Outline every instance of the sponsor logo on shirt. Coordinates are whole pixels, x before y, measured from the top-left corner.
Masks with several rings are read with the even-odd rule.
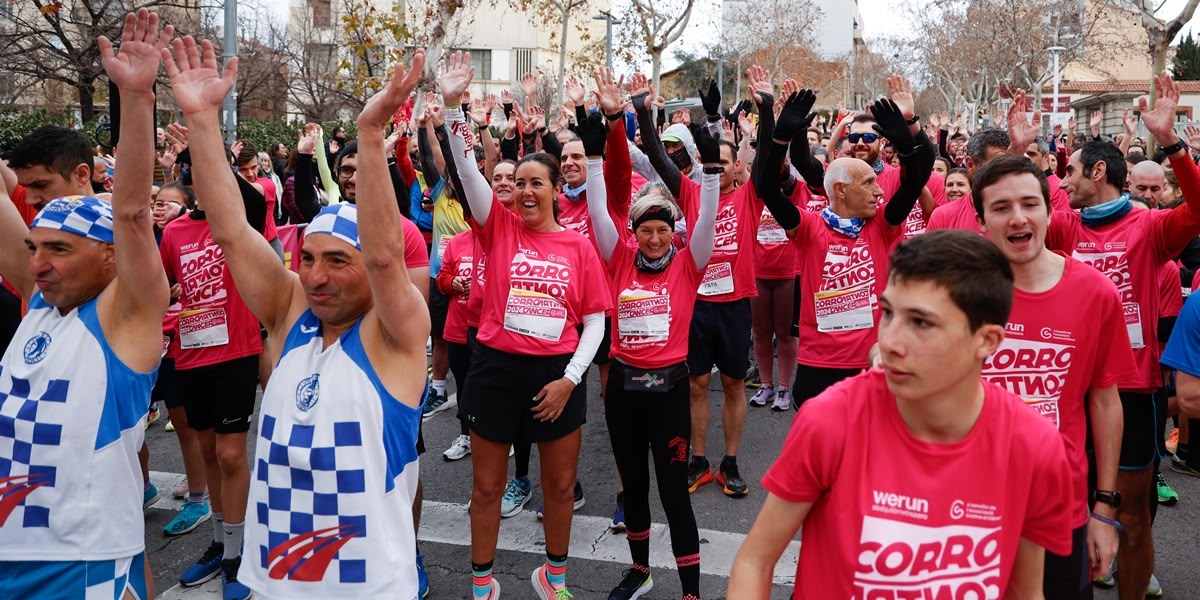
[[[738,217],[734,201],[723,201],[716,217],[715,226],[714,253],[735,253],[739,251],[737,238],[738,232]]]
[[[219,306],[224,304],[228,294],[224,286],[224,277],[226,262],[222,249],[209,238],[205,240],[204,245],[192,252],[180,252],[180,273],[179,282],[182,288],[183,297],[187,299],[186,303],[189,307],[210,306]]]
[[[982,376],[986,380],[1002,387],[1021,397],[1029,406],[1048,419],[1057,428],[1060,422],[1059,400],[1067,381],[1075,347],[1071,345],[1032,340],[1025,340],[1010,337],[1005,339],[999,349],[985,360]],[[1052,336],[1054,331],[1047,328],[1041,332]]]
[[[997,513],[998,510],[996,506],[979,503],[969,502],[959,499],[955,499],[951,504],[949,513],[951,518],[955,520],[973,519],[983,521],[998,521],[1000,518]]]
[[[555,255],[547,256],[548,260],[540,260],[529,255],[530,250],[514,255],[510,268],[510,284],[512,289],[519,290],[533,291],[560,299],[565,298],[571,279],[571,267],[555,261]]]
[[[898,514],[927,521],[929,512],[929,501],[924,498],[876,490],[872,490],[873,508],[876,512],[891,514]]]
[[[991,599],[1000,597],[1001,551],[1001,529],[969,526],[960,524],[936,527],[899,522],[877,517],[865,516],[863,524],[852,596],[853,600],[888,600],[942,598],[966,598]]]
[[[23,351],[23,358],[26,364],[33,365],[43,360],[47,354],[49,346],[52,340],[51,336],[43,330],[29,339],[24,346]]]
[[[297,386],[296,391],[296,407],[303,412],[309,411],[317,402],[319,398],[319,374],[315,373],[301,380]]]
[[[823,278],[820,291],[843,290],[863,286],[873,285],[875,281],[875,270],[869,246],[866,242],[864,236],[860,236],[859,241],[851,251],[844,246],[836,244],[829,247],[822,270]]]

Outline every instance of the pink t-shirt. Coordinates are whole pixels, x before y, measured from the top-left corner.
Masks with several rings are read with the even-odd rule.
[[[633,367],[652,369],[662,368],[683,362],[687,357],[690,324],[703,271],[697,270],[689,247],[678,251],[667,268],[659,273],[647,273],[636,268],[635,261],[638,250],[635,246],[617,243],[607,267],[611,289],[615,290],[615,316],[613,320],[610,355]]]
[[[273,180],[269,178],[261,177],[254,182],[263,187],[267,210],[266,215],[264,231],[264,237],[269,241],[277,239],[278,235],[275,220],[275,210],[278,198],[276,188]]]
[[[757,295],[756,273],[753,251],[761,214],[761,204],[758,200],[752,183],[748,182],[729,193],[721,195],[717,209],[713,255],[705,271],[698,294],[698,299],[710,302],[730,302]],[[691,240],[691,230],[698,218],[700,203],[701,185],[684,176],[681,182],[679,202],[688,226],[688,239]]]
[[[591,226],[588,204],[590,195],[585,191],[580,196],[578,200],[573,201],[564,193],[559,194],[558,203],[560,211],[558,219],[562,226],[580,233],[589,239],[598,250]],[[622,237],[628,235],[629,213],[631,203],[627,198],[622,201],[611,199],[608,203],[608,211],[609,215]]]
[[[1184,300],[1183,289],[1181,285],[1180,265],[1173,260],[1164,264],[1161,269],[1159,284],[1161,313],[1159,318],[1176,317],[1181,313]]]
[[[796,253],[795,247],[788,239],[785,231],[778,223],[773,215],[760,200],[754,204],[761,208],[759,222],[753,249],[756,277],[763,280],[792,280],[795,276]],[[789,200],[802,211],[809,203],[812,195],[806,184],[802,181],[797,183]]]
[[[880,309],[878,298],[886,285],[889,262],[889,249],[902,232],[899,227],[890,227],[881,215],[868,219],[857,239],[832,231],[819,214],[800,211],[801,221],[793,241],[797,246],[800,267],[801,289],[797,300],[800,304],[798,363],[807,366],[844,369],[866,368],[868,350],[876,341]]]
[[[984,382],[985,404],[971,432],[958,443],[935,445],[910,435],[881,371],[874,370],[836,384],[802,406],[794,420],[780,456],[762,480],[768,492],[790,503],[815,503],[803,523],[794,599],[851,598],[859,599],[1002,598],[1007,588],[1022,537],[1062,556],[1071,553],[1070,489],[1067,461],[1055,429],[1006,391]]]
[[[1188,243],[1200,230],[1200,223],[1185,203],[1174,210],[1134,210],[1116,222],[1094,228],[1084,226],[1078,213],[1073,211],[1056,214],[1049,227],[1046,240],[1046,247],[1069,253],[1074,258],[1094,267],[1106,275],[1116,284],[1123,307],[1125,323],[1139,371],[1138,378],[1121,382],[1120,389],[1124,391],[1150,392],[1158,389],[1162,382],[1158,361],[1161,352],[1157,340],[1157,321],[1162,312],[1159,289],[1162,266],[1183,251]]]
[[[1060,186],[1062,181],[1057,175],[1052,174],[1047,177],[1050,188],[1050,198],[1053,211],[1057,212],[1062,211],[1071,211],[1075,210],[1070,207],[1069,196]]]
[[[574,353],[579,339],[578,327],[585,315],[611,310],[611,297],[601,262],[592,242],[578,233],[567,229],[554,232],[539,232],[527,228],[520,217],[507,210],[494,198],[489,218],[479,235],[482,248],[489,258],[488,283],[483,289],[483,299],[478,341],[494,349],[514,354],[546,356]]]
[[[405,247],[405,264],[406,268],[414,268],[427,267],[430,265],[428,248],[426,247],[423,235],[417,225],[410,220],[406,218],[401,217],[401,224],[403,231]]]
[[[959,200],[948,202],[935,209],[927,224],[927,231],[943,229],[957,229],[979,233],[983,233],[978,221],[971,194],[967,194]]]
[[[443,256],[442,269],[451,271],[454,277],[464,276],[473,281],[475,236],[470,228],[450,238]],[[469,301],[474,290],[469,286],[466,293],[450,296],[443,335],[445,340],[460,344],[467,344],[467,317]]]
[[[1085,450],[1088,425],[1085,409],[1088,390],[1107,388],[1136,375],[1137,369],[1124,325],[1124,318],[1115,285],[1099,272],[1076,260],[1068,258],[1060,281],[1050,290],[1038,294],[1015,290],[1013,309],[1006,328],[1006,337],[998,350],[985,360],[983,378],[1016,394],[1058,429],[1064,442],[1071,471],[1072,489],[1071,525],[1075,528],[1086,523],[1088,516],[1088,460]]]
[[[179,302],[182,308],[177,321],[178,349],[176,356],[176,368],[193,369],[261,354],[263,347],[258,321],[241,298],[230,273],[222,250],[212,239],[208,221],[186,215],[172,221],[164,230],[159,250],[169,280],[181,284],[182,292]]]

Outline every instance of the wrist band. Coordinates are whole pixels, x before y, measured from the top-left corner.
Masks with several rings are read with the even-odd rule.
[[[1186,143],[1181,137],[1178,142],[1169,146],[1165,146],[1161,148],[1161,150],[1165,156],[1170,156],[1188,147]]]
[[[722,166],[707,166],[703,167],[703,174],[721,174],[725,172],[725,168]]]
[[[1104,517],[1093,512],[1091,514],[1091,518],[1101,522],[1112,526],[1116,528],[1119,532],[1122,528],[1121,524],[1118,521]]]
[[[913,125],[917,123],[920,119],[919,115],[915,115],[912,119],[908,120],[906,120],[906,124],[911,125]]]
[[[624,116],[624,112],[620,112],[613,114],[604,114],[605,118],[609,121],[616,121],[620,119]]]

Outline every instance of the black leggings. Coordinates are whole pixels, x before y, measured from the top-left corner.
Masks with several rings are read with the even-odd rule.
[[[467,333],[467,344],[463,344],[447,341],[447,350],[450,370],[455,380],[457,393],[461,402],[467,382],[467,376],[470,369],[471,356],[475,345],[475,336],[477,329],[468,326]],[[465,419],[460,416],[460,435],[470,435]]]
[[[659,493],[669,526],[673,551],[680,569],[681,582],[685,593],[698,588],[699,570],[699,541],[697,527],[689,496],[687,476],[691,421],[688,377],[680,377],[666,393],[626,391],[623,384],[627,370],[633,369],[614,359],[611,369],[605,396],[606,417],[611,445],[624,486],[624,504],[628,538],[635,563],[639,562],[638,552],[648,552],[648,537],[651,521],[649,502],[650,476],[646,452],[648,447],[653,460]]]

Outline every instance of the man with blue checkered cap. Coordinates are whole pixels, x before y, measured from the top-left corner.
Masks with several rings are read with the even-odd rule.
[[[152,184],[154,83],[171,27],[159,34],[159,18],[143,9],[126,17],[119,53],[103,36],[98,42],[105,70],[121,92],[121,172],[113,184],[112,204],[86,196],[50,200],[28,229],[7,196],[0,200],[0,275],[12,282],[29,304],[29,311],[0,362],[0,584],[5,598],[65,598],[152,599],[144,548],[141,473],[136,453],[143,442],[145,417],[161,349],[161,324],[168,302],[168,286],[155,247],[149,199]]]
[[[282,265],[268,243],[247,224],[222,144],[218,110],[237,77],[236,57],[221,71],[211,43],[187,38],[175,41],[173,57],[166,62],[176,100],[188,123],[196,193],[205,205],[213,240],[221,247],[237,288],[272,340],[267,359],[278,362],[263,394],[246,523],[244,555],[237,577],[258,596],[270,598],[345,598],[414,600],[419,594],[411,503],[416,492],[418,472],[416,441],[426,387],[425,342],[431,328],[425,302],[406,268],[404,232],[383,149],[385,125],[416,85],[423,68],[424,52],[418,49],[410,71],[399,65],[388,87],[368,101],[358,120],[357,205],[335,205],[320,212],[306,230],[298,275]]]

